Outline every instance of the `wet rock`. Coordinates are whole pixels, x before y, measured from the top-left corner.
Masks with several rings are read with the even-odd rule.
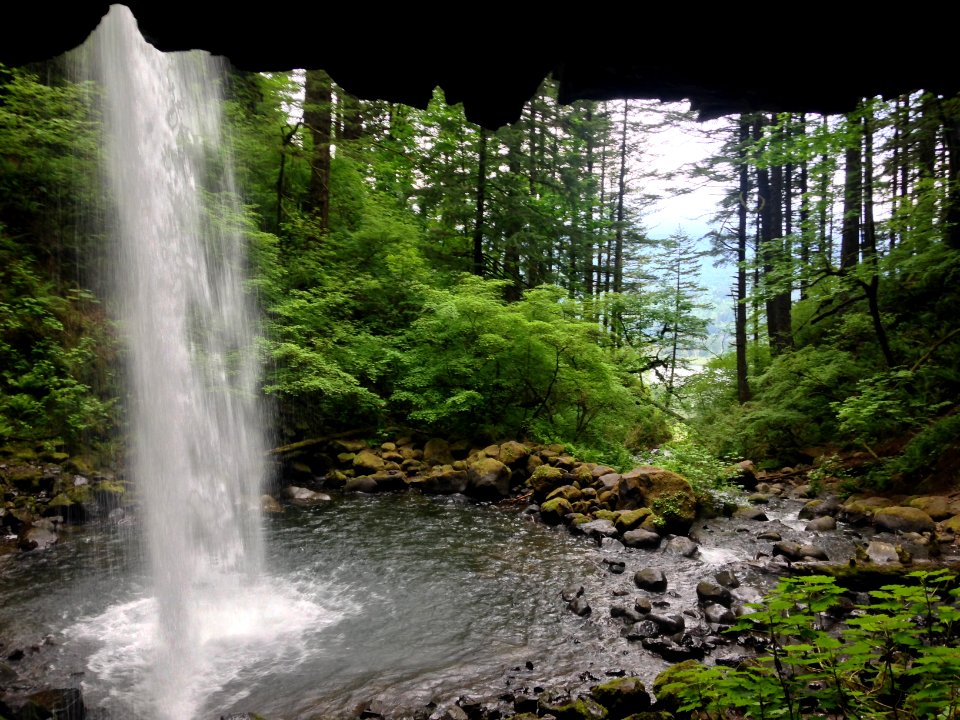
[[[766,493],[755,492],[747,496],[747,501],[753,505],[768,504],[770,500],[770,495]]]
[[[769,541],[779,541],[783,538],[779,532],[771,530],[767,530],[762,532],[757,535],[757,539]]]
[[[955,534],[960,534],[960,513],[948,519],[943,522],[943,529],[946,531],[951,532]]]
[[[593,537],[597,539],[614,537],[617,535],[617,531],[613,523],[605,519],[598,519],[583,524],[579,526],[580,530],[589,537]]]
[[[576,502],[581,499],[582,494],[579,488],[573,485],[566,484],[552,490],[547,494],[546,499],[549,500],[556,498],[562,498],[567,500],[572,503]]]
[[[662,570],[654,568],[647,568],[637,571],[634,577],[634,581],[638,588],[654,592],[665,592],[667,588],[667,580]]]
[[[326,494],[313,491],[306,488],[291,485],[286,487],[282,491],[282,496],[292,504],[299,506],[312,506],[326,503],[331,501],[331,497]],[[268,512],[282,512],[282,509],[276,501],[271,498],[279,510],[264,510]],[[264,498],[271,497],[268,495],[261,498],[262,507],[265,502]],[[355,478],[350,481],[358,479]]]
[[[625,571],[625,562],[621,560],[607,559],[606,558],[602,561],[608,566],[609,571],[613,574],[623,574]]]
[[[497,499],[507,497],[510,492],[511,471],[504,463],[491,457],[487,457],[470,464],[467,473],[467,493],[472,496],[483,499]]]
[[[343,489],[347,492],[355,492],[372,493],[378,491],[378,485],[377,480],[370,476],[362,476],[358,477],[349,478]]]
[[[798,515],[800,519],[811,519],[828,515],[833,516],[839,511],[840,507],[839,501],[834,495],[826,498],[809,500],[801,509]]]
[[[618,539],[610,537],[603,537],[600,542],[600,550],[607,552],[620,552],[626,548]]]
[[[561,596],[564,601],[569,603],[576,598],[582,596],[585,592],[583,585],[574,585],[564,588],[561,592]]]
[[[272,514],[278,514],[283,513],[283,507],[273,496],[266,494],[260,496],[260,508],[263,513]]]
[[[682,615],[675,613],[665,614],[651,613],[644,619],[654,622],[657,626],[662,634],[671,635],[682,631],[686,625]]]
[[[875,513],[873,519],[875,527],[880,531],[895,532],[934,532],[935,524],[928,514],[916,508],[899,506],[901,507],[888,507]]]
[[[626,639],[636,641],[656,637],[660,634],[660,628],[656,623],[649,619],[645,619],[634,623],[626,630]]]
[[[728,478],[731,482],[738,485],[748,491],[756,489],[758,482],[755,465],[751,460],[745,460],[736,464],[731,468]]]
[[[725,587],[734,589],[740,587],[740,582],[734,571],[729,569],[725,569],[717,572],[714,576],[715,580],[721,585]]]
[[[432,438],[425,443],[423,451],[423,461],[427,464],[432,466],[439,465],[450,465],[454,460],[449,443],[445,440],[440,438]]]
[[[689,638],[689,642],[681,644],[666,638],[648,638],[641,641],[644,649],[657,654],[665,660],[674,663],[690,659],[702,659],[705,654],[705,648],[701,640],[694,638]]]
[[[646,711],[650,705],[650,697],[643,682],[638,677],[620,677],[595,686],[590,690],[591,697],[608,711],[608,720],[619,720],[635,713]]]
[[[448,495],[465,492],[467,485],[467,473],[462,470],[456,470],[451,465],[447,464],[433,467],[428,474],[411,480],[410,487],[418,488],[427,493]]]
[[[791,497],[799,499],[810,499],[814,498],[816,494],[812,486],[808,484],[802,484],[794,487],[790,494]]]
[[[898,563],[900,560],[896,547],[892,544],[874,540],[869,543],[866,549],[866,556],[871,562],[879,564],[892,563]]]
[[[541,716],[552,715],[558,720],[604,720],[607,715],[606,710],[590,697],[584,697],[573,699],[569,697],[553,701],[547,696],[541,695],[538,703]]]
[[[809,532],[823,532],[835,530],[837,525],[835,518],[828,516],[820,516],[808,522],[805,527],[805,530]]]
[[[758,507],[739,507],[733,514],[734,519],[757,521],[767,521],[768,517],[762,509]]]
[[[48,689],[28,695],[27,702],[20,710],[19,717],[23,720],[40,720],[44,718],[51,718],[55,720],[84,720],[86,714],[81,691],[75,688],[66,688],[62,689]]]
[[[31,526],[22,531],[18,539],[18,547],[23,551],[42,550],[50,548],[59,543],[59,537],[57,533],[45,527]]]
[[[563,498],[558,498],[543,502],[540,507],[540,511],[541,517],[544,523],[552,525],[560,524],[564,519],[564,517],[572,512],[572,508],[570,502]]]
[[[539,465],[532,473],[526,482],[533,492],[534,499],[539,502],[543,501],[551,491],[565,484],[565,480],[566,474],[558,468],[553,467],[549,465]]]
[[[668,688],[677,684],[682,677],[683,673],[692,671],[698,668],[701,664],[694,660],[686,660],[665,669],[657,675],[652,685],[652,689],[657,701],[655,706],[659,710],[665,710],[669,712],[676,712],[680,706],[681,698],[677,690],[669,690]]]
[[[665,551],[674,554],[680,555],[684,557],[691,558],[700,551],[696,543],[688,537],[681,536],[677,536],[670,539],[665,547]]]
[[[622,537],[623,544],[627,547],[633,548],[654,549],[660,546],[661,539],[660,535],[655,532],[641,529],[636,529],[625,532]]]
[[[773,550],[773,554],[782,556],[792,561],[804,560],[806,558],[812,558],[816,560],[827,560],[829,559],[826,553],[822,548],[809,544],[802,544],[790,541],[782,541],[775,544]]]
[[[891,501],[885,498],[873,497],[866,498],[851,498],[840,508],[837,514],[838,519],[853,525],[862,525],[870,523],[876,511],[894,505]]]
[[[225,716],[221,716],[220,720],[265,720],[262,716],[255,713],[243,712],[245,713],[232,713]]]
[[[701,605],[718,604],[729,607],[733,599],[730,590],[723,586],[709,580],[704,580],[697,584],[696,590],[698,601]]]
[[[524,466],[529,458],[530,452],[526,446],[519,442],[512,440],[501,444],[499,448],[498,459],[507,466],[518,468]]]
[[[581,617],[584,617],[592,613],[592,609],[585,597],[581,595],[581,596],[575,598],[569,602],[568,607],[573,613]]]
[[[632,510],[625,511],[619,514],[615,523],[617,530],[621,533],[625,533],[639,527],[642,523],[652,512],[650,509],[645,507]]]
[[[731,625],[736,622],[736,616],[733,611],[721,604],[708,604],[704,606],[704,614],[707,622],[717,625]]]
[[[468,715],[464,709],[456,705],[452,705],[452,706],[441,708],[429,715],[429,720],[470,720]]]
[[[0,689],[4,688],[12,684],[17,678],[17,674],[15,670],[5,663],[0,662]],[[0,717],[2,717],[2,712],[0,712]]]
[[[641,614],[649,614],[652,610],[652,603],[648,597],[638,597],[634,603],[634,610]]]

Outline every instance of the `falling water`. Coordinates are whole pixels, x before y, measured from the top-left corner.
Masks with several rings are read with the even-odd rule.
[[[211,638],[234,632],[237,617],[225,617],[236,598],[258,582],[262,561],[260,518],[256,504],[263,473],[264,444],[256,398],[255,318],[243,288],[244,251],[241,236],[235,229],[239,215],[229,163],[220,135],[220,67],[215,59],[201,52],[161,54],[141,37],[131,12],[114,5],[88,44],[86,56],[102,89],[106,186],[113,210],[111,234],[117,243],[116,290],[122,330],[128,343],[132,430],[132,474],[143,506],[144,543],[152,578],[156,620],[152,657],[142,683],[154,707],[146,712],[160,718],[192,718],[199,699],[195,679],[204,675]]]

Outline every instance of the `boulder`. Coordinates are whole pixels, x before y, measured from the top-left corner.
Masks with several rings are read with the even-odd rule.
[[[960,513],[944,521],[942,525],[944,530],[951,532],[955,534],[960,534]]]
[[[326,494],[312,491],[306,488],[291,485],[286,487],[282,491],[283,497],[288,500],[291,504],[304,507],[323,504],[331,501],[331,497]],[[347,483],[348,485],[359,478],[354,478]],[[271,497],[264,495],[261,499],[262,505],[264,502],[263,497]],[[276,512],[276,510],[268,510],[268,512]]]
[[[874,540],[869,543],[866,549],[866,555],[870,561],[877,564],[898,563],[900,560],[896,547],[892,544]]]
[[[581,617],[585,617],[591,614],[592,609],[587,600],[583,595],[581,595],[571,600],[568,604],[568,609],[575,614]]]
[[[942,521],[952,516],[950,500],[944,496],[923,496],[911,499],[908,503],[909,506],[919,509],[926,513],[935,521]]]
[[[717,572],[714,576],[715,580],[721,585],[727,588],[735,589],[740,586],[740,582],[734,571],[729,569],[725,569]]]
[[[654,568],[647,568],[637,571],[634,577],[634,581],[638,588],[654,592],[665,592],[667,588],[667,580],[662,570]]]
[[[411,482],[411,486],[420,488],[424,492],[438,494],[448,494],[463,493],[466,489],[468,481],[467,472],[462,470],[456,470],[450,465],[440,465],[432,468],[428,475],[418,478]]]
[[[554,489],[547,494],[546,499],[550,500],[558,497],[562,497],[572,503],[577,502],[582,497],[582,493],[580,489],[573,485],[562,485]]]
[[[650,697],[643,682],[637,677],[630,676],[614,679],[591,688],[590,695],[595,701],[607,709],[609,720],[619,720],[635,713],[646,711],[650,705]]]
[[[554,525],[561,523],[564,519],[564,517],[572,512],[571,504],[564,498],[558,497],[541,504],[540,509],[541,517],[544,523]]]
[[[770,495],[766,493],[754,492],[747,496],[747,501],[752,505],[757,505],[768,504],[770,500]]]
[[[539,502],[545,500],[551,491],[565,484],[565,474],[561,469],[546,465],[541,465],[534,469],[527,482],[533,493],[534,499]]]
[[[809,544],[802,544],[791,541],[782,541],[775,543],[773,550],[773,554],[782,556],[792,561],[799,561],[808,558],[812,558],[816,560],[828,560],[828,556],[822,548]]]
[[[837,514],[838,519],[853,525],[864,525],[870,522],[878,509],[884,509],[895,504],[886,498],[874,497],[866,498],[851,498],[841,506]]]
[[[604,474],[595,480],[595,486],[599,492],[608,491],[615,491],[621,479],[621,475],[611,471],[611,472]]]
[[[449,465],[453,463],[453,458],[450,446],[446,440],[438,438],[432,438],[426,442],[423,451],[423,461],[427,464],[432,466],[437,465]]]
[[[467,471],[467,494],[482,499],[500,499],[508,496],[510,492],[510,485],[511,471],[504,463],[492,457],[485,457],[470,465]]]
[[[371,475],[383,470],[385,465],[384,460],[370,449],[365,449],[355,455],[352,464],[353,469],[356,476]]]
[[[683,477],[671,471],[651,466],[640,466],[621,476],[616,492],[619,499],[617,508],[626,510],[644,507],[649,507],[661,518],[665,532],[684,534],[688,531],[696,516],[696,498],[690,483]]]
[[[717,625],[733,625],[736,621],[736,616],[733,611],[723,605],[710,603],[704,606],[704,615],[707,622]]]
[[[22,530],[18,538],[18,547],[22,550],[26,551],[47,549],[56,545],[59,541],[59,537],[57,533],[50,529],[45,527],[30,526]]]
[[[935,524],[930,516],[919,508],[896,506],[885,508],[874,513],[873,519],[875,527],[880,531],[895,532],[931,532],[935,530]]]
[[[283,512],[283,508],[277,500],[272,496],[268,494],[265,494],[260,496],[260,508],[263,513],[272,514],[278,514]]]
[[[670,712],[676,712],[680,706],[681,698],[678,692],[666,688],[682,683],[683,673],[691,672],[703,666],[695,660],[685,660],[667,668],[657,675],[652,685],[652,689],[657,700],[656,707]]]
[[[649,508],[639,508],[632,510],[626,510],[619,514],[615,522],[617,530],[621,533],[625,533],[639,527],[642,523],[652,512]]]
[[[680,555],[684,557],[691,558],[699,552],[699,548],[695,542],[689,538],[684,536],[675,536],[669,540],[664,551],[674,554]]]
[[[810,500],[803,506],[799,512],[799,518],[804,519],[811,519],[828,515],[832,516],[836,514],[840,508],[839,500],[833,496],[825,498],[817,498]]]
[[[763,522],[768,520],[768,517],[764,511],[758,507],[753,506],[749,507],[740,507],[733,513],[733,518],[737,519]]]
[[[530,451],[526,446],[519,442],[513,440],[502,443],[499,447],[498,460],[508,466],[518,468],[525,466],[530,455]]]
[[[604,720],[607,716],[607,711],[590,697],[572,698],[567,695],[558,697],[555,693],[543,693],[539,698],[538,703],[541,716],[552,716],[558,720]]]
[[[644,649],[657,654],[668,662],[675,663],[689,659],[702,659],[705,654],[705,649],[702,641],[697,638],[689,638],[689,643],[680,644],[668,638],[648,638],[641,641]]]
[[[757,488],[758,480],[756,474],[756,469],[753,462],[749,460],[745,460],[738,463],[730,468],[728,478],[730,482],[738,485],[748,491],[752,491]]]
[[[704,606],[712,604],[718,604],[729,608],[733,599],[730,590],[715,582],[708,580],[704,580],[697,584],[696,591],[699,603]]]
[[[376,479],[370,476],[362,476],[358,477],[349,478],[343,489],[347,492],[355,492],[372,493],[378,491],[378,484]]]
[[[835,519],[833,517],[824,515],[809,521],[805,526],[805,530],[809,532],[824,532],[836,529],[837,524]]]
[[[654,549],[660,546],[661,539],[660,535],[654,532],[641,529],[626,531],[622,537],[622,542],[626,547],[635,548]]]
[[[595,519],[579,526],[579,530],[588,536],[598,539],[605,537],[614,537],[618,534],[612,522],[606,519]]]
[[[625,632],[625,637],[629,640],[642,640],[648,638],[657,637],[660,633],[660,628],[656,623],[649,619],[645,619],[633,623]]]
[[[25,720],[30,719],[52,718],[58,720],[84,720],[86,713],[81,691],[75,688],[64,688],[62,689],[49,689],[33,693],[27,697],[27,702],[20,710],[19,717]]]
[[[644,618],[653,622],[658,626],[661,633],[668,635],[672,635],[682,631],[686,625],[682,615],[678,613],[663,614],[651,613]]]

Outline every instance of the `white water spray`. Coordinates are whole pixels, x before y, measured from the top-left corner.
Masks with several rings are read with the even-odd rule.
[[[102,85],[105,161],[118,252],[116,288],[122,330],[128,341],[133,447],[132,476],[142,500],[145,544],[151,570],[157,617],[142,688],[150,699],[145,713],[162,719],[192,718],[203,699],[198,682],[213,662],[211,643],[235,635],[237,598],[256,585],[262,565],[261,531],[257,503],[264,471],[262,423],[256,400],[255,316],[242,287],[243,241],[235,228],[239,217],[228,158],[220,141],[220,66],[206,53],[162,54],[142,39],[130,10],[114,5],[87,45],[92,72]]]

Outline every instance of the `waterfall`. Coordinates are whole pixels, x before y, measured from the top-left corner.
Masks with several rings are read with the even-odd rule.
[[[263,425],[256,397],[256,316],[243,289],[244,251],[230,165],[221,135],[221,66],[205,52],[163,54],[144,41],[128,8],[114,5],[85,47],[85,62],[102,89],[101,106],[104,130],[104,168],[110,208],[109,235],[116,245],[115,302],[127,347],[132,447],[130,472],[142,509],[144,551],[149,563],[156,614],[155,634],[142,681],[149,716],[166,719],[194,717],[201,698],[196,679],[205,673],[211,639],[232,633],[230,611],[245,588],[255,586],[262,569],[261,527],[257,504],[264,471]]]

